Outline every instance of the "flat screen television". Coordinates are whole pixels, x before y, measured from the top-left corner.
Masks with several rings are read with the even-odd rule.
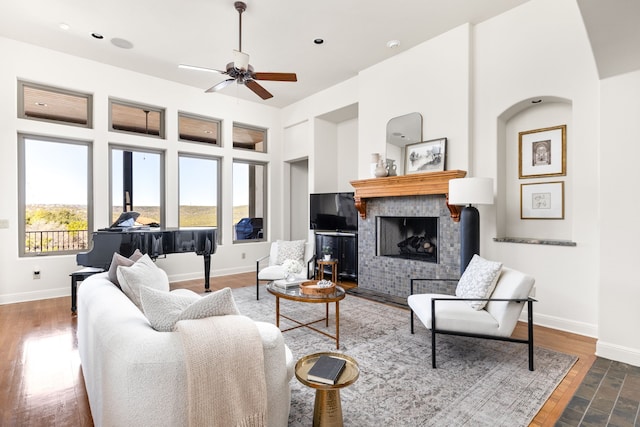
[[[310,194],[310,226],[312,230],[319,231],[357,232],[358,226],[358,213],[355,207],[354,196],[354,192],[341,192],[337,193],[316,193]]]

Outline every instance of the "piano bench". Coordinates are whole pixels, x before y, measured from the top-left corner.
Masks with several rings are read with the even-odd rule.
[[[77,290],[78,282],[81,282],[93,275],[99,273],[106,271],[102,268],[90,267],[86,267],[81,269],[70,274],[71,278],[71,308],[72,314],[76,314],[77,304]]]

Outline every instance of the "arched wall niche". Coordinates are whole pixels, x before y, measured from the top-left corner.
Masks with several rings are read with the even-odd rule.
[[[570,242],[572,238],[572,158],[571,154],[574,150],[572,135],[572,103],[571,99],[549,96],[541,96],[526,99],[512,105],[499,115],[497,121],[498,148],[497,175],[497,208],[496,215],[498,240],[523,239],[525,243],[552,242]],[[553,127],[566,124],[566,176],[519,178],[519,132]],[[564,182],[564,219],[521,219],[521,184],[549,183],[550,182]]]

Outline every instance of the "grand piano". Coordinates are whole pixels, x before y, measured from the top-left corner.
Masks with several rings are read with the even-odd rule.
[[[216,250],[216,246],[217,228],[188,228],[162,229],[158,227],[126,228],[112,227],[91,233],[93,244],[91,250],[76,254],[77,265],[109,270],[114,251],[128,258],[137,249],[155,259],[169,254],[193,252],[204,257],[204,270],[205,292],[210,292],[210,284],[209,280],[211,263],[211,256]],[[76,303],[77,278],[72,275],[72,311],[75,311]],[[78,278],[82,281],[87,275]]]

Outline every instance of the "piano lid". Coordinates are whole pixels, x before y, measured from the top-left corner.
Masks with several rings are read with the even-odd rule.
[[[126,212],[122,212],[119,217],[109,228],[122,227],[130,227],[135,225],[135,220],[141,215],[137,212],[133,211]]]

